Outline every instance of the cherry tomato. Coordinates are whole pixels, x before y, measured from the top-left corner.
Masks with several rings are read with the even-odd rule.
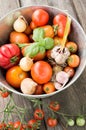
[[[31,71],[31,75],[34,81],[35,81],[40,84],[42,84],[46,83],[51,79],[52,75],[52,68],[51,67],[47,62],[43,61],[39,61],[35,62],[32,66]]]
[[[53,20],[53,24],[56,25],[57,25],[57,34],[59,37],[63,37],[66,24],[67,20],[67,17],[65,15],[61,14],[57,14],[54,18]]]
[[[15,67],[11,67],[11,68],[7,70],[6,75],[6,81],[15,88],[20,88],[21,81],[25,78],[29,77],[28,76],[28,74],[22,70],[19,66],[13,66]]]
[[[48,83],[44,84],[43,89],[46,94],[48,94],[54,92],[56,90],[54,84],[51,82],[46,82]]]
[[[10,42],[13,43],[29,43],[29,39],[27,35],[26,34],[14,31],[10,33]]]
[[[37,85],[36,88],[36,90],[34,94],[37,95],[39,95],[43,93],[43,86],[41,85]]]
[[[67,74],[68,73],[69,76],[72,77],[74,76],[75,72],[74,68],[68,66],[64,68],[64,70]]]
[[[59,37],[55,36],[54,39],[54,45],[61,45],[63,41],[63,39]]]
[[[49,106],[52,110],[57,111],[60,109],[60,105],[57,101],[54,101],[50,102]]]
[[[55,127],[58,123],[57,119],[50,117],[47,119],[47,125],[51,127]]]
[[[32,30],[30,26],[27,26],[26,30],[23,32],[28,35],[31,34]]]
[[[38,126],[37,120],[36,119],[32,119],[28,121],[28,126],[29,128],[33,128],[33,130],[36,130]]]
[[[80,62],[80,57],[78,55],[74,54],[73,54],[70,56],[69,57],[67,61],[68,65],[71,67],[75,68],[79,66]]]
[[[43,28],[45,33],[45,37],[49,37],[53,38],[54,36],[54,30],[52,26],[50,25],[46,25],[41,27]]]
[[[2,92],[1,95],[4,99],[5,98],[8,97],[9,93],[8,91],[4,91],[6,92]]]
[[[43,26],[47,24],[49,20],[49,15],[45,10],[41,9],[38,9],[34,11],[32,15],[32,21],[38,26]]]
[[[16,121],[15,123],[14,121],[13,128],[15,129],[19,129],[20,127],[20,130],[22,130],[22,125],[20,121]]]
[[[31,20],[30,27],[32,30],[36,28],[38,26],[32,21]]]
[[[0,125],[0,130],[4,130],[6,126],[7,125],[3,122],[1,122]]]
[[[45,58],[46,52],[42,53],[40,52],[33,58],[34,60],[35,61],[41,60]]]
[[[41,109],[36,109],[34,113],[34,118],[37,120],[43,120],[44,116],[44,111]]]
[[[68,42],[67,41],[66,46],[69,50],[71,53],[76,53],[76,52],[78,48],[77,44],[74,42]]]
[[[51,58],[51,50],[47,50],[46,53],[47,58]]]

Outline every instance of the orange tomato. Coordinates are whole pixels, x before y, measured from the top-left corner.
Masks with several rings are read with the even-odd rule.
[[[31,75],[34,81],[35,81],[40,84],[42,84],[46,83],[51,79],[52,75],[52,68],[51,67],[47,62],[43,61],[38,61],[34,63],[31,68]]]
[[[38,26],[32,21],[31,20],[30,27],[32,30],[36,28]]]
[[[51,50],[47,50],[46,52],[46,56],[49,58],[51,58]]]
[[[23,32],[28,35],[31,34],[32,30],[30,26],[27,26],[26,30]]]
[[[39,52],[33,59],[36,61],[41,60],[45,58],[46,52],[43,53]]]
[[[61,45],[63,40],[63,39],[57,36],[55,36],[54,39],[54,45]]]
[[[67,62],[69,66],[74,68],[79,66],[80,62],[80,57],[78,56],[79,55],[73,54],[70,56],[69,57],[67,61]]]
[[[44,84],[43,89],[46,94],[52,93],[53,92],[56,90],[54,84],[51,82],[47,82],[49,83]]]
[[[10,33],[10,42],[13,43],[28,43],[29,41],[29,39],[27,35],[23,33],[14,31]]]
[[[46,25],[41,27],[43,28],[45,33],[45,37],[49,37],[53,38],[54,36],[54,31],[53,27],[49,25]]]
[[[72,77],[74,76],[75,72],[74,68],[68,66],[64,68],[64,70],[67,74],[68,73],[69,76]]]
[[[29,77],[28,76],[28,74],[22,70],[19,66],[13,66],[15,67],[11,67],[11,68],[7,70],[6,75],[6,81],[15,88],[20,88],[21,81],[25,78]]]
[[[68,42],[67,41],[66,46],[69,50],[71,53],[76,53],[76,52],[78,48],[77,44],[74,42]]]

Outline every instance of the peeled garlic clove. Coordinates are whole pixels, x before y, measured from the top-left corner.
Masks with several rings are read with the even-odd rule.
[[[59,90],[63,87],[62,86],[60,83],[56,82],[55,81],[54,85],[57,90]]]
[[[27,27],[27,23],[24,17],[23,16],[19,16],[17,20],[14,22],[13,27],[15,31],[20,32],[24,32],[25,31]]]
[[[37,83],[35,82],[30,78],[24,78],[26,79],[22,80],[21,84],[21,88],[20,86],[22,92],[25,94],[30,94],[30,95],[35,93],[36,89]]]
[[[25,71],[30,71],[31,68],[33,64],[33,60],[31,58],[27,57],[23,57],[22,59],[21,57],[19,64],[21,69]]]
[[[67,83],[69,79],[69,75],[65,72],[63,71],[61,71],[57,73],[56,76],[56,81],[60,83],[61,84],[66,84]]]

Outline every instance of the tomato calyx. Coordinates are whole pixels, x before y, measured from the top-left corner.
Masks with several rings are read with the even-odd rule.
[[[59,25],[57,24],[55,25],[53,25],[54,33],[54,35],[57,35],[57,32],[59,28]]]
[[[11,63],[15,63],[18,59],[18,58],[19,57],[15,56],[11,58],[10,61]]]

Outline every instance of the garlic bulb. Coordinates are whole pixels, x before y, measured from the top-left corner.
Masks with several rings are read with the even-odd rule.
[[[21,91],[25,94],[33,94],[36,90],[37,83],[35,82],[30,78],[24,78],[26,79],[22,80],[21,85]]]
[[[13,27],[15,31],[20,32],[24,32],[25,31],[27,27],[27,23],[24,17],[23,16],[19,16],[17,20],[14,22]]]
[[[21,69],[25,71],[30,71],[31,68],[33,64],[33,60],[31,58],[27,57],[23,57],[22,59],[21,57],[19,64]]]

